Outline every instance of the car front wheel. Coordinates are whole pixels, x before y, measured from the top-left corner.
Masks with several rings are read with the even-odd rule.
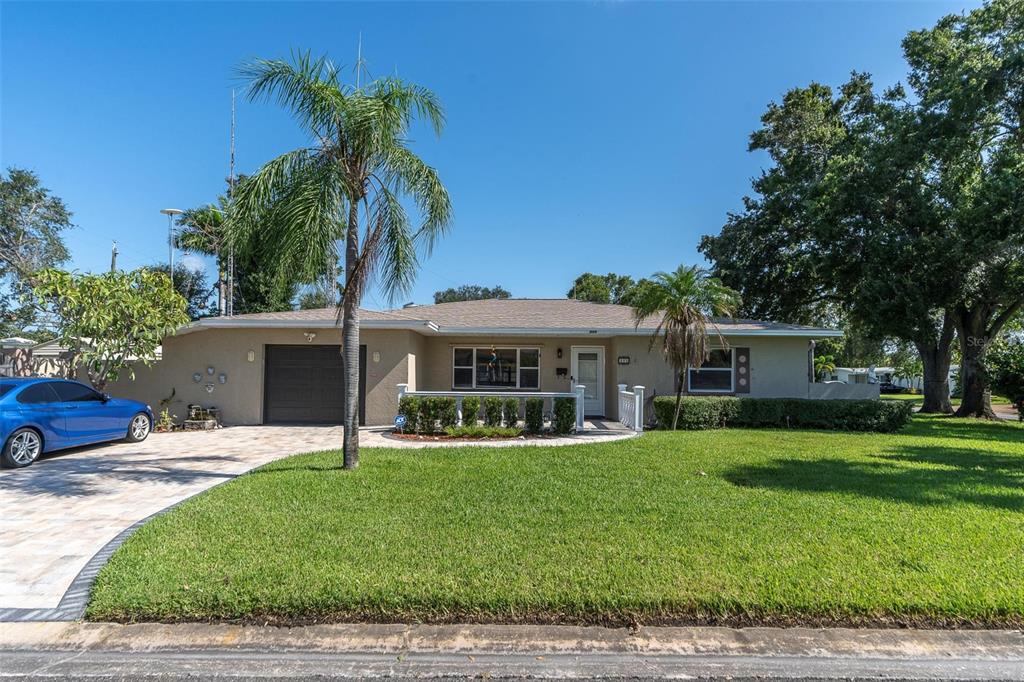
[[[23,428],[15,431],[7,441],[0,456],[3,466],[10,468],[18,468],[30,465],[38,458],[42,451],[42,440],[38,432],[29,428]]]
[[[127,442],[139,442],[145,440],[148,436],[151,430],[151,421],[148,415],[140,412],[134,416],[130,422],[126,438]]]

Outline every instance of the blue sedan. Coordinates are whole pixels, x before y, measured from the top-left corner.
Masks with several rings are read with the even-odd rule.
[[[23,467],[32,464],[41,454],[72,447],[117,440],[136,442],[144,440],[152,430],[153,414],[149,406],[137,401],[111,397],[77,381],[49,378],[2,378],[0,382],[0,441],[3,445],[0,461],[5,467]]]

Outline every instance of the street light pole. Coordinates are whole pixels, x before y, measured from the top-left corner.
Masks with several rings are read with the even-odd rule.
[[[169,275],[173,291],[174,283],[174,265],[173,226],[173,222],[174,216],[182,214],[183,210],[172,208],[160,209],[160,213],[164,214],[168,216],[168,238],[169,260]]]

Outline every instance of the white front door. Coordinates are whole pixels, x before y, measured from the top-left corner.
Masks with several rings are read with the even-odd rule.
[[[571,350],[571,368],[573,391],[577,385],[584,385],[584,415],[589,416],[605,416],[604,401],[604,347],[573,346]]]

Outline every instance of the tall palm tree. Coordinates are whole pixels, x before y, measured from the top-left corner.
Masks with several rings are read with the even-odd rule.
[[[247,95],[251,101],[272,100],[289,110],[312,144],[272,159],[238,188],[228,229],[232,239],[244,242],[260,230],[273,230],[279,275],[299,272],[311,282],[338,263],[338,240],[344,239],[344,284],[339,312],[345,380],[343,448],[345,468],[358,466],[359,305],[369,278],[376,276],[383,291],[392,301],[409,291],[416,275],[419,249],[429,251],[450,225],[450,199],[435,170],[409,150],[407,138],[416,119],[422,119],[440,136],[444,123],[443,110],[435,94],[425,88],[393,78],[383,78],[355,88],[342,82],[339,68],[324,58],[313,59],[305,52],[289,61],[256,59],[241,66],[240,73],[248,82]],[[422,218],[414,227],[400,198],[409,197]]]
[[[694,364],[699,365],[709,358],[710,344],[708,328],[712,329],[722,345],[726,344],[713,318],[733,316],[740,301],[738,293],[723,284],[708,271],[697,266],[688,267],[681,265],[673,273],[657,272],[651,278],[648,285],[638,292],[633,303],[636,329],[650,317],[658,317],[658,323],[652,334],[650,345],[651,350],[660,340],[663,354],[678,375],[675,409],[672,428],[677,426],[683,389],[688,368]]]

